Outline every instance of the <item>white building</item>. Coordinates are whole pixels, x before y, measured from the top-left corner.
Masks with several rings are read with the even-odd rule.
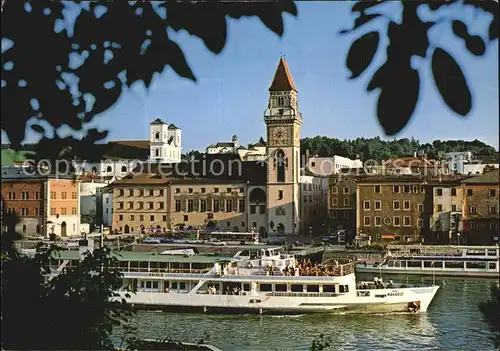
[[[233,135],[231,142],[219,142],[215,144],[209,145],[206,149],[206,154],[238,154],[243,161],[261,161],[266,159],[267,155],[266,144],[262,142],[259,142],[255,144],[251,144],[246,147],[239,144],[237,136]]]
[[[481,174],[484,172],[484,168],[487,166],[493,167],[498,169],[500,165],[500,164],[496,163],[497,164],[487,163],[466,163],[464,164],[463,165],[463,173],[461,174],[468,175],[476,175]]]
[[[303,233],[312,227],[317,230],[319,225],[323,224],[327,217],[327,202],[328,178],[324,176],[319,176],[303,169],[301,172],[300,181],[300,210],[302,222],[301,225]]]
[[[464,164],[472,161],[472,152],[449,152],[444,154],[444,159],[443,164],[447,165],[447,166],[451,173],[457,173],[464,174]]]
[[[89,224],[92,231],[94,225],[101,224],[103,216],[100,212],[102,205],[102,190],[109,182],[99,180],[99,178],[82,179],[80,186],[80,206],[81,222]]]
[[[102,216],[103,220],[102,222],[104,226],[112,226],[113,220],[113,193],[111,188],[104,188],[102,194]]]
[[[327,176],[339,173],[343,169],[357,169],[363,167],[363,162],[358,159],[354,160],[344,157],[336,155],[329,157],[308,157],[306,153],[307,164],[307,168],[312,172],[323,176]]]
[[[168,124],[159,118],[158,118],[151,122],[150,147],[150,159],[152,162],[171,163],[177,163],[181,162],[182,151],[181,142],[181,129],[173,124]]]

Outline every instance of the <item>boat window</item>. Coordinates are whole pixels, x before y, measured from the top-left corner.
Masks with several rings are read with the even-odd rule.
[[[147,270],[148,268],[148,262],[139,262],[139,267],[141,271],[143,270]]]
[[[445,264],[445,268],[459,268],[463,269],[464,267],[464,263],[462,262],[454,262],[446,261]]]
[[[495,249],[488,249],[487,252],[488,256],[496,256],[497,254]]]
[[[466,262],[466,268],[482,269],[486,269],[486,262]]]
[[[489,269],[495,270],[496,268],[496,262],[489,262]]]
[[[163,270],[166,269],[167,269],[168,266],[166,262],[159,262],[159,268]]]
[[[438,266],[436,265],[441,263],[442,262],[430,261],[424,261],[424,267],[429,268],[435,268]]]
[[[466,251],[466,255],[483,256],[485,255],[485,250],[480,250],[470,249]]]
[[[186,290],[186,282],[179,282],[179,289],[182,290]]]
[[[243,291],[250,291],[250,284],[245,283],[244,285],[243,283]]]
[[[145,282],[144,281],[140,281],[140,287],[143,288],[145,287]]]
[[[260,284],[260,291],[263,292],[267,292],[272,291],[272,285],[270,284]]]
[[[243,250],[242,252],[241,250],[240,256],[244,256],[246,257],[250,256],[250,254],[249,250]]]
[[[407,261],[407,267],[416,268],[421,268],[421,263],[422,265],[421,261]]]
[[[131,261],[130,264],[130,269],[133,270],[137,271],[139,266],[139,263],[136,261]]]
[[[177,282],[172,282],[171,285],[172,290],[173,289],[177,289],[177,284],[178,286]]]
[[[158,262],[150,262],[150,269],[153,270],[157,270],[158,268]]]
[[[124,268],[128,269],[128,266],[129,262],[127,261],[121,261],[119,262],[119,266],[120,268]]]
[[[157,281],[153,281],[152,284],[152,288],[154,289],[158,289],[159,287],[159,282]]]
[[[276,284],[275,287],[275,291],[280,292],[287,292],[287,285],[285,284]]]
[[[349,291],[348,286],[349,285],[339,285],[339,292],[342,293],[347,293]]]
[[[370,292],[368,291],[357,291],[357,297],[368,297],[370,296]]]
[[[307,285],[307,292],[315,293],[319,292],[319,285]]]
[[[335,293],[335,285],[323,285],[323,292],[328,293]]]
[[[146,288],[151,289],[152,287],[152,282],[150,281],[146,281]]]
[[[388,267],[394,267],[394,261],[389,261],[388,263]]]
[[[291,291],[294,292],[303,292],[303,285],[297,285],[293,284],[295,285],[291,285]]]

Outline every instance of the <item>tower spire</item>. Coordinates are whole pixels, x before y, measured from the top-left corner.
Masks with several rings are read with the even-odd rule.
[[[268,91],[288,91],[292,90],[297,92],[287,63],[284,57],[283,53],[282,53],[273,81]]]

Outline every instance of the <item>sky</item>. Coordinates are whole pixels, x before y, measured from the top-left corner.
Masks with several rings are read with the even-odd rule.
[[[377,92],[367,93],[365,88],[372,75],[385,58],[385,42],[381,43],[374,61],[360,79],[350,81],[345,59],[351,43],[361,34],[339,35],[339,30],[351,27],[356,15],[350,13],[351,2],[297,2],[298,16],[284,15],[285,33],[281,38],[272,32],[255,17],[228,21],[228,35],[225,49],[218,55],[212,54],[199,39],[184,31],[168,33],[180,45],[198,82],[178,77],[169,67],[155,79],[149,91],[145,90],[142,84],[137,84],[123,94],[114,106],[97,117],[92,125],[109,130],[108,140],[136,140],[149,138],[149,123],[157,117],[182,128],[183,150],[202,149],[218,141],[229,141],[235,133],[242,145],[257,142],[260,136],[265,136],[264,112],[267,106],[268,90],[281,55],[284,54],[299,94],[299,102],[303,120],[301,137],[310,137],[319,135],[343,139],[378,136],[388,139],[376,120],[376,106]],[[463,43],[452,35],[449,27],[446,23],[432,31],[431,44],[443,47],[455,57],[469,82],[473,98],[473,111],[465,118],[455,114],[446,107],[434,86],[429,64],[422,60],[415,60],[414,64],[421,72],[421,95],[415,113],[407,126],[396,138],[414,138],[423,142],[452,139],[472,140],[477,138],[495,147],[499,148],[498,40],[490,45],[484,57],[475,57],[466,51]],[[472,25],[471,30],[486,37],[488,19],[468,12],[465,17]],[[374,21],[369,28],[383,29],[379,22]],[[388,4],[397,10],[398,3]],[[31,133],[27,141],[34,140]]]

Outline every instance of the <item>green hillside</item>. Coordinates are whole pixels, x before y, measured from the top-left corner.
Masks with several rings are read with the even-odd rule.
[[[17,152],[13,150],[9,149],[2,149],[1,152],[1,165],[4,166],[9,166],[13,165],[14,162],[21,162],[26,160],[30,158],[33,153],[34,152],[26,151],[21,151]]]

